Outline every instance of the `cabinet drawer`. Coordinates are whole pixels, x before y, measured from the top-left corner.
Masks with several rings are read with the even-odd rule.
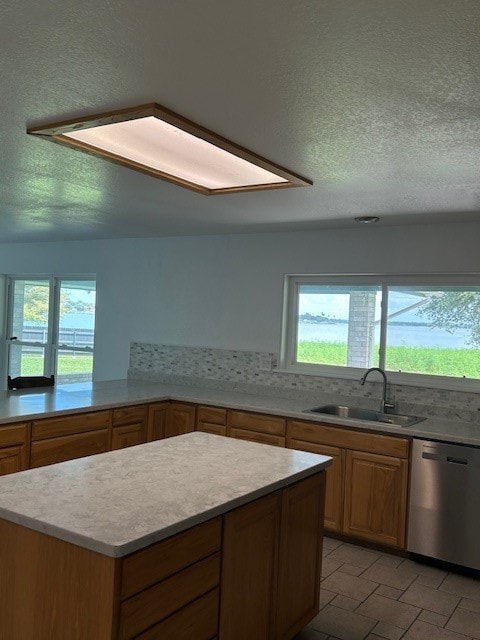
[[[198,411],[197,418],[198,422],[203,422],[211,424],[226,425],[227,419],[227,410],[223,408],[212,407],[206,406],[199,406]]]
[[[113,410],[113,425],[115,426],[132,424],[144,421],[147,417],[147,405],[135,405],[133,406],[121,407]]]
[[[281,436],[247,430],[236,428],[231,428],[229,433],[230,437],[266,444],[283,447],[285,447],[285,438]]]
[[[359,430],[353,430],[343,427],[334,427],[319,423],[313,423],[297,421],[288,421],[287,436],[289,442],[294,439],[333,446],[403,458],[408,458],[409,452],[409,440],[405,438],[369,433]]]
[[[0,447],[5,446],[20,444],[26,443],[28,438],[28,425],[24,423],[12,425],[0,426]]]
[[[43,420],[33,421],[32,426],[32,441],[76,434],[109,428],[111,420],[110,411],[100,411],[98,412],[84,413]]]
[[[5,475],[23,470],[27,468],[26,461],[26,445],[15,445],[13,446],[0,448],[0,476]]]
[[[91,455],[106,452],[109,448],[109,433],[108,429],[104,429],[91,432],[66,436],[33,442],[31,446],[31,467],[37,467]]]
[[[216,518],[173,537],[158,543],[124,558],[122,565],[122,577],[121,598],[125,599],[181,570],[190,565],[218,551],[221,545],[221,518]]]
[[[218,586],[220,577],[220,552],[192,565],[167,579],[124,601],[120,608],[120,640],[130,640],[136,637],[153,625],[163,620],[197,598]]]
[[[137,637],[136,640],[158,640],[162,638],[180,640],[210,640],[216,636],[218,632],[219,590],[220,589],[216,588],[180,610],[160,623],[149,629]]]
[[[200,431],[217,435],[226,436],[227,427],[220,425],[202,422],[197,424],[197,431]]]
[[[146,424],[143,422],[140,423],[132,424],[117,427],[113,427],[112,434],[112,450],[124,448],[141,444],[146,442]]]
[[[230,411],[229,416],[229,426],[232,427],[256,431],[281,436],[285,436],[286,428],[286,420],[282,418],[267,415],[250,413],[238,411]]]

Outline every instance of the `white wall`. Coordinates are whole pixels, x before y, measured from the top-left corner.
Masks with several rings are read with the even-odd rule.
[[[126,376],[130,341],[136,341],[268,351],[279,351],[283,279],[284,273],[391,273],[480,272],[480,223],[461,224],[393,227],[361,227],[357,229],[249,235],[121,240],[10,245],[0,245],[0,273],[53,273],[58,274],[93,273],[97,275],[97,309],[95,379],[100,380]]]

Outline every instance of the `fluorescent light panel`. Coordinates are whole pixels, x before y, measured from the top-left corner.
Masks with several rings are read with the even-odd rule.
[[[157,105],[153,104],[84,118],[77,121],[68,121],[29,129],[28,133],[45,136],[56,142],[77,147],[87,152],[206,194],[223,193],[250,190],[279,188],[312,184],[309,180],[302,178],[211,132]]]

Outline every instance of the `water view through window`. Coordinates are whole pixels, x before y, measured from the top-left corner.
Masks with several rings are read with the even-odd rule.
[[[392,371],[432,375],[473,378],[480,378],[480,287],[418,286],[367,286],[300,284],[298,288],[296,331],[296,362],[301,363],[367,368],[373,366],[381,366]]]

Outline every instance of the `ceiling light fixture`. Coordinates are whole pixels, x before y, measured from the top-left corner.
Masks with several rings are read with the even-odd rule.
[[[27,133],[45,138],[57,143],[70,146],[113,162],[207,195],[311,185],[312,181],[302,177],[184,118],[165,108],[155,103],[66,121],[47,124],[27,129]]]
[[[380,218],[376,216],[360,216],[354,218],[355,221],[361,223],[367,224],[379,222]]]

